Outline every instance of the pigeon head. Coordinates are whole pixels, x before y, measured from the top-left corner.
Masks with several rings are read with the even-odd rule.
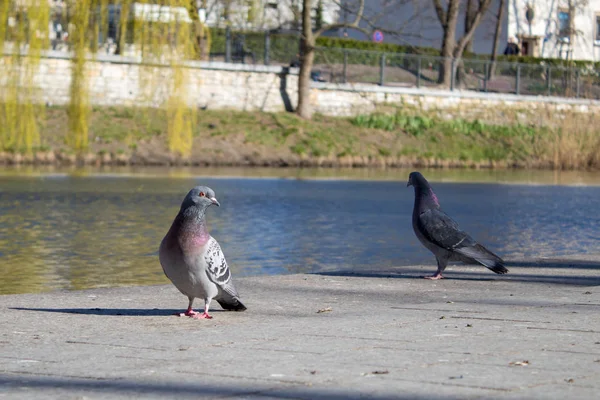
[[[428,182],[420,172],[416,171],[409,174],[409,178],[407,183],[407,187],[409,186],[413,186],[416,188],[430,188],[430,186]]]
[[[186,210],[193,207],[199,209],[203,211],[208,207],[214,204],[220,206],[219,202],[217,201],[216,196],[214,191],[208,187],[204,186],[198,186],[191,189],[186,196],[183,201],[181,207],[182,210]]]
[[[406,186],[413,186],[415,190],[415,199],[422,207],[427,208],[439,208],[440,206],[439,202],[429,183],[421,173],[417,171],[410,173],[408,181]]]

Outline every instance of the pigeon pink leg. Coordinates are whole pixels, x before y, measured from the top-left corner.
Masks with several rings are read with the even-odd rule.
[[[436,257],[438,266],[438,268],[435,274],[431,276],[426,276],[423,278],[430,280],[436,280],[445,279],[442,275],[442,273],[445,269],[447,265],[448,261],[448,260],[444,258],[440,259],[441,258]]]
[[[189,304],[187,309],[185,313],[176,313],[174,314],[181,317],[185,316],[192,317],[194,317],[199,314],[198,312],[194,311],[192,307],[194,299],[195,298],[191,297],[189,299]]]
[[[192,318],[199,319],[210,319],[214,318],[212,316],[208,314],[210,302],[211,300],[209,299],[207,300],[205,300],[205,305],[204,312],[202,313],[196,313],[196,315],[192,316]]]

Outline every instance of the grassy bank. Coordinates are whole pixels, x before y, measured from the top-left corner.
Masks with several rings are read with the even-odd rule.
[[[65,144],[68,111],[60,106],[47,109],[45,120],[41,128],[43,145],[34,154],[22,155],[15,149],[7,149],[0,155],[0,162],[23,163],[149,164],[154,164],[306,166],[366,166],[497,167],[557,168],[564,169],[600,169],[600,136],[596,127],[600,126],[600,117],[589,114],[559,113],[538,109],[535,114],[524,118],[520,111],[498,110],[489,118],[461,119],[452,117],[452,113],[420,112],[408,108],[387,110],[383,113],[346,118],[339,118],[316,115],[312,121],[304,121],[289,113],[270,113],[223,110],[198,110],[192,155],[188,160],[168,153],[166,146],[166,117],[163,110],[119,107],[96,107],[92,110],[90,128],[90,148],[86,154],[74,155]]]

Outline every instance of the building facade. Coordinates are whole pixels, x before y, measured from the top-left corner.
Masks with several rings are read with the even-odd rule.
[[[302,0],[197,0],[200,19],[212,27],[223,27],[228,24],[234,29],[255,30],[298,30],[301,25]],[[339,2],[332,0],[314,0],[312,14],[314,26],[320,23],[329,24],[337,21],[340,8]]]
[[[505,0],[497,53],[502,54],[509,40],[516,39],[523,55],[550,58],[564,58],[595,61],[600,61],[600,0]],[[387,32],[383,41],[407,45],[426,47],[441,48],[443,32],[435,11],[432,0],[366,0],[365,16],[371,23],[363,22],[362,26],[367,29],[375,25]],[[490,54],[493,48],[493,39],[500,4],[500,0],[493,0],[476,31],[472,43],[472,51],[479,54]],[[463,35],[464,27],[466,0],[461,1],[456,33],[458,38]],[[372,40],[362,33],[349,31],[348,36],[357,39]],[[341,14],[339,21],[350,20],[354,16]],[[340,29],[339,36],[346,35]]]
[[[599,61],[600,57],[600,0],[510,0],[508,6],[507,19],[507,27],[508,35],[517,39],[523,54],[539,57]]]

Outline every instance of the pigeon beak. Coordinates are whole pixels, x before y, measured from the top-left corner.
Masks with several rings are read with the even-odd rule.
[[[212,204],[214,204],[218,206],[220,206],[220,204],[215,197],[210,197],[212,198],[208,198],[211,200]]]

